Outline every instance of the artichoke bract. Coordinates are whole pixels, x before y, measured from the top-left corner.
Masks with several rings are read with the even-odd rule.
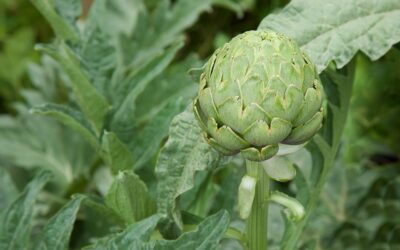
[[[295,42],[281,34],[271,31],[248,31],[235,37],[221,48],[216,50],[206,64],[200,78],[200,85],[198,95],[194,102],[194,113],[200,125],[204,131],[207,142],[220,152],[226,155],[232,155],[240,152],[246,159],[254,161],[262,161],[272,157],[278,152],[279,144],[295,145],[304,143],[312,137],[322,126],[323,115],[322,108],[323,92],[321,83],[315,67],[308,57],[299,48]]]

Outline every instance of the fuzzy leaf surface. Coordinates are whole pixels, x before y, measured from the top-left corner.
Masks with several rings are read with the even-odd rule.
[[[67,249],[68,247],[69,241],[73,228],[77,214],[84,196],[80,196],[78,195],[69,202],[60,210],[49,220],[36,241],[34,249],[41,249],[45,250],[50,249]]]
[[[26,248],[31,231],[32,224],[31,226],[34,205],[39,192],[43,189],[44,185],[49,181],[51,175],[49,171],[43,171],[38,174],[26,187],[20,195],[7,209],[3,216],[0,226],[0,249],[9,250]]]
[[[49,116],[69,127],[81,135],[91,145],[96,149],[97,143],[97,139],[92,128],[91,124],[87,121],[82,113],[67,106],[57,105],[59,104],[54,104],[48,103],[50,104],[46,104],[32,108],[31,111],[32,113],[37,114]]]
[[[131,171],[118,172],[119,173],[112,184],[105,198],[106,204],[110,207],[128,224],[138,221],[147,217],[155,213],[155,203],[153,199],[150,195],[147,188],[146,184],[135,174]]]
[[[308,54],[316,65],[319,72],[323,71],[331,61],[335,62],[338,68],[345,66],[359,50],[366,54],[372,60],[376,60],[382,56],[396,43],[400,41],[400,1],[396,0],[355,0],[351,1],[345,0],[332,1],[316,0],[294,0],[283,9],[264,18],[258,29],[271,29],[283,33],[292,38],[298,43],[302,50]]]
[[[193,112],[186,110],[175,117],[171,123],[169,134],[169,138],[162,150],[158,159],[155,171],[159,181],[157,189],[158,196],[157,200],[159,213],[167,215],[171,213],[175,206],[175,199],[181,194],[193,187],[194,177],[195,172],[212,168],[217,165],[220,156],[206,143],[202,137],[201,130],[196,121]]]

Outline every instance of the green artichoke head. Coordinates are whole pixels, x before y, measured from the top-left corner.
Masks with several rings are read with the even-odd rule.
[[[322,106],[323,92],[319,77],[314,65],[310,60],[299,48],[295,42],[281,34],[271,31],[263,31],[251,31],[238,35],[215,52],[208,61],[200,77],[200,85],[198,95],[193,106],[196,117],[205,133],[205,137],[208,143],[225,155],[232,155],[240,152],[246,159],[254,161],[263,161],[277,154],[280,144],[296,145],[305,143],[321,128],[323,117]]]

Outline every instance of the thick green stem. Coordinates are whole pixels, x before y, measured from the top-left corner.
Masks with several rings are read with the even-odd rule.
[[[267,237],[268,209],[269,187],[269,177],[265,172],[263,168],[261,163],[246,160],[246,164],[247,170],[247,175],[251,176],[257,180],[256,187],[255,195],[250,214],[247,220],[246,236],[248,248],[251,250],[267,250]]]

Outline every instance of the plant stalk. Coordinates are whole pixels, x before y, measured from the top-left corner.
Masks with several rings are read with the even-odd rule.
[[[318,203],[320,195],[324,187],[334,162],[340,144],[340,140],[343,132],[349,110],[353,84],[354,82],[355,65],[354,61],[349,63],[347,67],[348,72],[347,78],[338,84],[337,87],[340,94],[340,107],[336,106],[331,103],[330,104],[332,111],[332,141],[328,148],[329,152],[324,154],[324,158],[321,164],[322,173],[312,192],[311,197],[305,206],[305,215],[301,222],[295,227],[293,229],[288,237],[282,240],[282,250],[291,250],[295,249],[301,235],[312,213],[315,209]],[[315,143],[309,144],[317,147],[326,144],[325,140],[321,137],[315,135],[314,140]]]
[[[253,250],[266,250],[268,241],[267,237],[268,211],[269,185],[269,177],[265,172],[261,163],[252,161],[246,160],[247,175],[248,175],[256,179],[256,188],[254,200],[252,205],[251,212],[247,220],[246,231],[246,237],[247,241],[248,249]]]

